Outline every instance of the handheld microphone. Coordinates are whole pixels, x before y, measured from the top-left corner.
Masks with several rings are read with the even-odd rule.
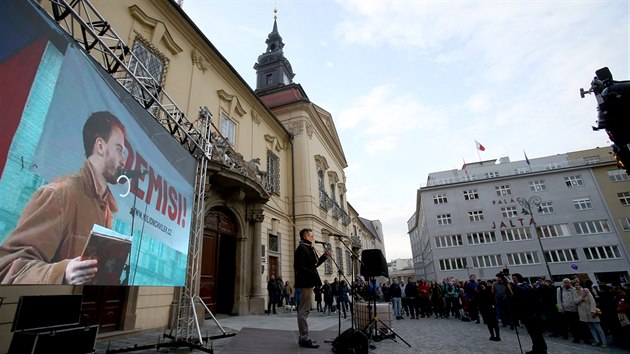
[[[323,245],[327,245],[329,243],[322,241],[314,241],[314,243],[323,244]]]
[[[124,169],[121,171],[121,175],[124,175],[131,179],[135,178],[139,178],[149,173],[149,171],[145,169],[128,170]]]

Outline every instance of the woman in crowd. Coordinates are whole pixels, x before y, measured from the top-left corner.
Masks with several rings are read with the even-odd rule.
[[[595,345],[599,345],[603,348],[607,348],[606,336],[605,336],[601,326],[599,316],[596,312],[596,306],[595,299],[591,293],[587,288],[583,288],[579,282],[574,280],[573,284],[575,291],[574,300],[577,305],[579,318],[581,322],[587,325],[595,341]]]

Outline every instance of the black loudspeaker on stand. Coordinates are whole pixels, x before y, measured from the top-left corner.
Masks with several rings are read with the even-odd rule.
[[[379,327],[379,323],[391,333],[385,338],[389,338],[395,341],[395,337],[397,337],[410,347],[412,346],[401,337],[390,327],[378,318],[377,314],[376,297],[377,299],[376,288],[376,277],[380,276],[389,277],[387,263],[381,249],[367,249],[362,251],[361,258],[361,275],[370,279],[373,291],[368,298],[372,300],[372,304],[368,303],[368,312],[370,320],[369,324],[364,328],[364,332],[368,333],[367,338],[370,340],[374,339],[377,340],[384,337],[379,335],[383,331],[377,327]]]
[[[361,269],[360,274],[366,278],[378,277],[379,276],[389,277],[388,269],[386,261],[381,250],[379,249],[367,249],[362,251],[361,256]]]

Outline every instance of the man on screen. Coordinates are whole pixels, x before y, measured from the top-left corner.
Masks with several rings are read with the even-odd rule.
[[[83,128],[83,142],[86,158],[80,170],[73,174],[59,178],[37,190],[25,207],[15,229],[0,246],[0,283],[5,284],[88,284],[98,271],[97,260],[81,260],[81,254],[94,223],[111,229],[113,216],[118,210],[117,204],[107,184],[116,184],[126,160],[125,151],[125,129],[119,119],[109,112],[103,111],[93,113],[86,122]]]

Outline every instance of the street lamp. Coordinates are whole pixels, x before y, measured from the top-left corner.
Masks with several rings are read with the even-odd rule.
[[[542,255],[542,258],[547,270],[549,277],[549,279],[553,282],[552,274],[550,268],[546,259],[545,252],[540,238],[537,233],[536,224],[532,210],[532,207],[535,207],[540,214],[542,211],[541,202],[542,204],[542,199],[538,196],[533,196],[528,199],[526,199],[519,197],[517,198],[517,202],[521,205],[522,209],[522,213],[526,215],[530,215],[533,221],[534,225],[534,236],[538,241]]]

